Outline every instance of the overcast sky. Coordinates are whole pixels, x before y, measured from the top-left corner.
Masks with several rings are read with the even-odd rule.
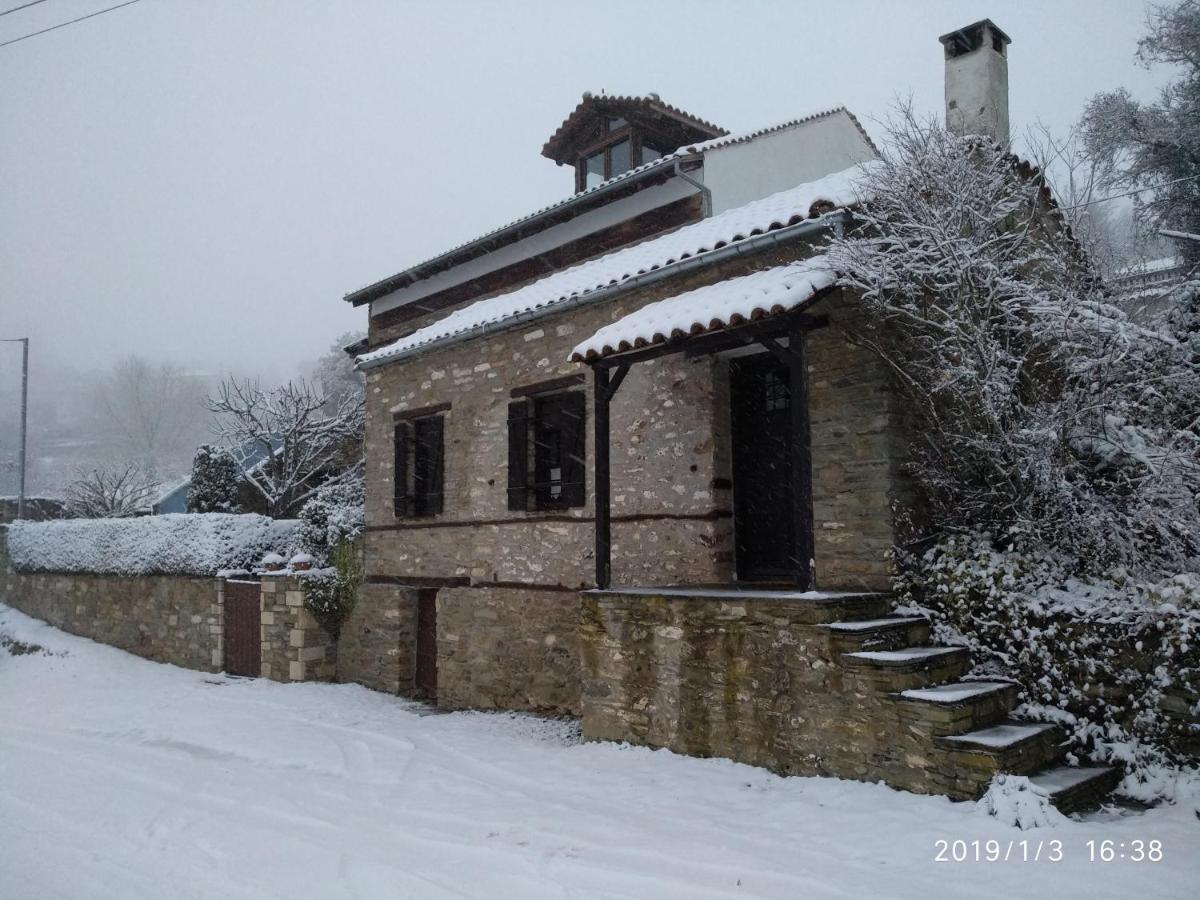
[[[943,61],[937,35],[990,15],[1010,36],[1011,113],[1015,133],[1037,119],[1065,131],[1093,92],[1122,85],[1147,98],[1169,75],[1136,67],[1133,56],[1146,11],[1138,0],[882,2],[701,2],[389,2],[372,0],[143,0],[131,6],[0,50],[0,337],[30,335],[36,360],[86,370],[134,351],[216,373],[230,368],[286,377],[346,330],[365,328],[365,312],[345,305],[343,295],[572,192],[572,173],[539,156],[541,146],[586,90],[659,94],[664,100],[737,132],[843,104],[874,134],[897,94],[912,95],[919,109],[941,115]],[[0,42],[111,5],[117,0],[52,0],[0,18]],[[0,0],[3,10],[23,0]]]

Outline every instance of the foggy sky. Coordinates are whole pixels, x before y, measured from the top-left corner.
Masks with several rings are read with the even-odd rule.
[[[876,138],[894,97],[911,94],[919,110],[942,114],[942,59],[938,35],[989,15],[1009,34],[1011,111],[1014,135],[1038,118],[1059,131],[1068,128],[1092,93],[1122,85],[1149,99],[1170,73],[1140,69],[1132,59],[1146,11],[1140,2],[872,2],[500,3],[262,0],[145,0],[133,6],[0,50],[0,337],[30,335],[38,370],[103,366],[132,351],[218,374],[227,369],[287,378],[344,331],[365,328],[366,315],[342,302],[342,295],[571,193],[573,174],[538,155],[542,144],[587,90],[659,94],[665,100],[736,133],[844,103]],[[104,0],[54,0],[0,19],[0,42],[113,4]],[[13,376],[16,345],[0,344],[0,379]]]

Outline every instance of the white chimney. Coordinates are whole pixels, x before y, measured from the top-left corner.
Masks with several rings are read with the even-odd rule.
[[[1005,143],[1009,141],[1008,74],[1006,49],[1011,39],[988,18],[940,37],[945,53],[945,97],[947,129],[959,135],[983,134]]]

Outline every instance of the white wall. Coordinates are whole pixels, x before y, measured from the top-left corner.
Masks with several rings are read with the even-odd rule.
[[[833,115],[803,123],[746,142],[706,151],[704,165],[704,181],[712,193],[712,213],[718,213],[845,169],[876,156],[847,113],[838,112]]]

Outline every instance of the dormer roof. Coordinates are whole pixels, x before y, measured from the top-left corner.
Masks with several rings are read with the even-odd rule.
[[[580,102],[542,147],[542,155],[560,164],[574,164],[579,149],[593,141],[606,119],[620,118],[671,139],[672,146],[663,149],[669,151],[685,145],[708,140],[728,134],[727,130],[664,102],[654,93],[643,96],[614,96],[585,92]]]

